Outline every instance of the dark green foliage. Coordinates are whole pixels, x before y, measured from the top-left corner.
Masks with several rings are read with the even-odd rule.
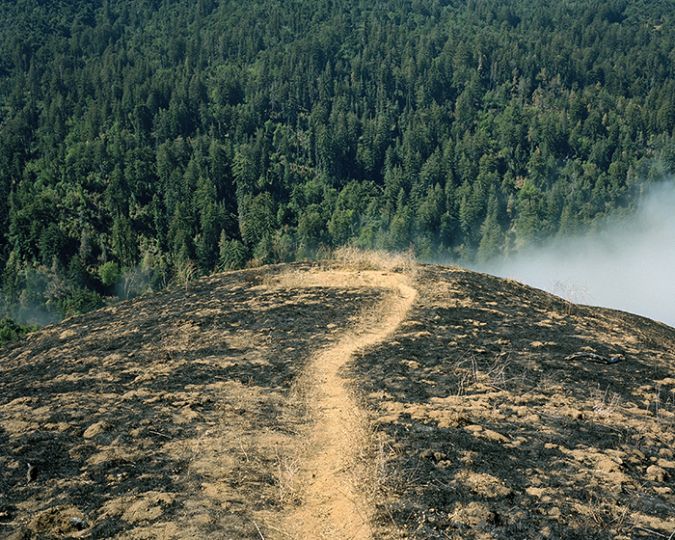
[[[557,234],[572,232],[615,209],[631,204],[640,181],[654,181],[675,170],[674,1],[437,1],[231,1],[26,2],[0,2],[0,172],[0,266],[6,306],[47,305],[50,312],[86,310],[108,294],[132,295],[167,284],[191,260],[200,272],[243,267],[251,258],[264,263],[309,257],[340,244],[407,250],[412,245],[420,257],[487,258]]]
[[[35,327],[26,325],[22,325],[17,323],[11,319],[7,318],[2,318],[0,321],[0,347],[1,347],[7,344],[21,339],[28,333],[35,330]]]
[[[241,242],[237,240],[228,240],[223,233],[219,243],[219,259],[220,267],[224,270],[230,270],[239,269],[243,267],[246,261],[247,255],[247,250]]]

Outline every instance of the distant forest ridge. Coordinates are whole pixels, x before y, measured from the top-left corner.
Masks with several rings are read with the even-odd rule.
[[[419,257],[483,260],[592,225],[595,220],[630,207],[643,186],[675,172],[675,0],[610,1],[548,0],[227,0],[5,1],[0,4],[0,312],[25,320],[54,318],[100,306],[108,296],[128,297],[218,269],[310,257],[340,245],[415,251]]]

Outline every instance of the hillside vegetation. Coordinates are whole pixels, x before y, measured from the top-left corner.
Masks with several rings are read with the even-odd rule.
[[[402,539],[503,540],[628,540],[669,538],[675,530],[675,405],[675,329],[631,314],[576,305],[516,283],[456,268],[381,263],[375,258],[317,264],[280,265],[217,275],[195,283],[73,318],[30,335],[24,343],[0,350],[0,537],[15,540],[49,540],[58,538],[344,540]]]
[[[272,262],[308,257],[325,248],[351,243],[364,247],[407,249],[412,243],[418,256],[485,257],[513,250],[552,234],[567,233],[633,201],[641,184],[675,171],[675,41],[673,1],[339,0],[162,1],[146,0],[44,2],[11,0],[0,3],[0,260],[3,296],[1,309],[32,320],[48,319],[98,306],[106,295],[130,296],[193,275],[245,265],[247,261]]]

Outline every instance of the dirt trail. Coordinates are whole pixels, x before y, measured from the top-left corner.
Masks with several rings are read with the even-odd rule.
[[[302,495],[302,504],[287,517],[283,525],[284,533],[299,540],[324,539],[364,540],[372,538],[370,522],[372,511],[367,493],[374,480],[369,477],[368,468],[360,458],[369,446],[369,430],[366,416],[349,388],[349,381],[342,376],[341,371],[357,351],[380,343],[393,333],[403,320],[418,294],[406,276],[390,272],[374,271],[343,271],[331,270],[281,276],[279,286],[301,287],[378,288],[387,290],[381,302],[361,314],[353,326],[345,331],[334,345],[320,351],[311,359],[303,382],[307,389],[307,402],[314,423],[308,435],[297,479],[298,488]]]

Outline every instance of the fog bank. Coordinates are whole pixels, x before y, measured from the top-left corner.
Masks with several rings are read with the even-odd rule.
[[[636,211],[631,215],[606,221],[597,231],[569,238],[551,240],[543,247],[527,249],[505,259],[495,260],[479,266],[478,270],[519,281],[551,292],[574,302],[614,308],[643,315],[675,327],[675,181],[653,186],[639,203]]]

